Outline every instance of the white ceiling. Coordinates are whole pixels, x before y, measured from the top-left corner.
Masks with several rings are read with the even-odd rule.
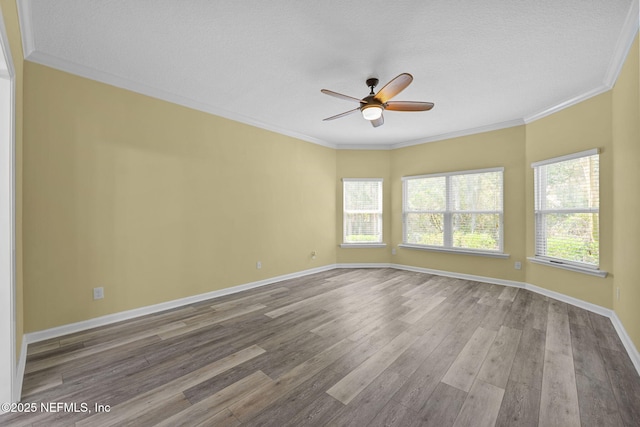
[[[549,0],[425,1],[337,0],[315,1],[287,0],[26,0],[19,3],[25,57],[29,60],[316,143],[341,148],[391,148],[525,123],[612,87],[638,26],[638,0]],[[393,100],[432,101],[436,106],[429,112],[385,112],[385,125],[375,129],[357,113],[328,123],[321,120],[358,106],[320,93],[322,87],[361,99],[369,93],[364,81],[371,76],[380,78],[380,87],[403,71],[413,74],[414,82]]]

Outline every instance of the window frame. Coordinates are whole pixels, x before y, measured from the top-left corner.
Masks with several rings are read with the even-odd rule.
[[[418,175],[402,177],[402,242],[399,246],[403,248],[416,249],[449,253],[485,256],[499,258],[508,258],[509,254],[504,253],[504,167],[489,168]],[[453,203],[450,193],[451,180],[457,176],[478,174],[500,172],[502,181],[502,190],[500,196],[501,210],[489,210],[457,211],[453,209]],[[462,248],[453,246],[453,215],[458,213],[477,214],[497,214],[499,218],[498,249],[494,250],[488,249]],[[407,211],[408,193],[407,184],[410,180],[445,177],[445,211]],[[424,245],[412,243],[407,243],[407,217],[409,213],[442,213],[444,226],[443,235],[443,245]]]
[[[386,247],[384,240],[384,220],[383,216],[384,206],[384,178],[342,178],[342,211],[343,221],[342,242],[339,247],[346,248],[377,248]],[[346,206],[346,197],[345,184],[349,182],[377,182],[379,185],[379,209],[368,211],[359,211],[355,212],[347,211]],[[380,233],[380,237],[379,241],[371,242],[347,242],[347,215],[350,213],[369,213],[377,216],[378,218]]]
[[[546,265],[603,277],[606,277],[608,273],[600,269],[601,258],[598,254],[598,265],[595,265],[546,255],[540,245],[546,245],[545,221],[544,221],[545,215],[555,214],[597,213],[600,220],[600,199],[598,199],[598,208],[578,208],[546,209],[546,198],[543,197],[542,187],[544,178],[540,172],[540,167],[551,165],[596,155],[600,156],[600,150],[596,148],[530,163],[534,173],[534,257],[528,257],[528,260],[538,264]],[[598,173],[598,186],[600,186],[600,176]]]

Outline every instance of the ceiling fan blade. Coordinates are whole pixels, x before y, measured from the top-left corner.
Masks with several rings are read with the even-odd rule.
[[[328,95],[338,98],[350,101],[354,101],[360,103],[362,102],[362,100],[346,95],[342,94],[329,90],[325,89],[321,89],[321,92]]]
[[[328,121],[340,118],[351,114],[357,111],[361,111],[359,107],[352,110],[347,111],[334,116],[333,116],[323,119],[323,121]]]
[[[411,74],[406,73],[402,73],[393,79],[377,92],[375,96],[381,103],[385,103],[403,90],[412,82],[413,78]]]
[[[378,119],[374,120],[371,121],[371,123],[374,128],[377,127],[382,126],[380,125],[384,124],[384,117],[381,115]]]
[[[390,101],[385,104],[385,109],[395,111],[426,111],[430,110],[434,107],[434,103],[428,102],[404,101]]]

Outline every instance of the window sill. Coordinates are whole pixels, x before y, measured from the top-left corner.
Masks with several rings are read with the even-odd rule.
[[[426,246],[407,244],[400,244],[399,247],[409,249],[413,249],[430,251],[448,253],[454,254],[471,255],[488,257],[508,259],[511,255],[503,253],[487,251],[481,251],[461,249],[444,248],[431,246]]]
[[[527,259],[532,263],[554,267],[576,272],[592,275],[604,278],[608,275],[609,272],[593,268],[584,267],[563,263],[559,261],[555,262],[547,259],[535,257],[528,257]]]
[[[343,243],[339,245],[342,248],[383,248],[387,246],[386,243]]]

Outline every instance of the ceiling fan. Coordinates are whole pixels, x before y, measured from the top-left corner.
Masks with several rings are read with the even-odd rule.
[[[374,95],[374,89],[380,81],[376,78],[370,78],[366,80],[366,84],[370,89],[370,94],[363,99],[359,99],[322,88],[321,92],[325,94],[350,101],[358,102],[360,106],[356,108],[337,115],[326,118],[322,121],[328,121],[347,116],[359,110],[365,119],[370,121],[373,127],[380,127],[384,122],[384,118],[382,114],[384,110],[399,111],[428,111],[434,107],[434,103],[428,102],[406,101],[391,101],[389,100],[406,88],[413,81],[413,75],[406,73],[402,73],[393,79]]]

